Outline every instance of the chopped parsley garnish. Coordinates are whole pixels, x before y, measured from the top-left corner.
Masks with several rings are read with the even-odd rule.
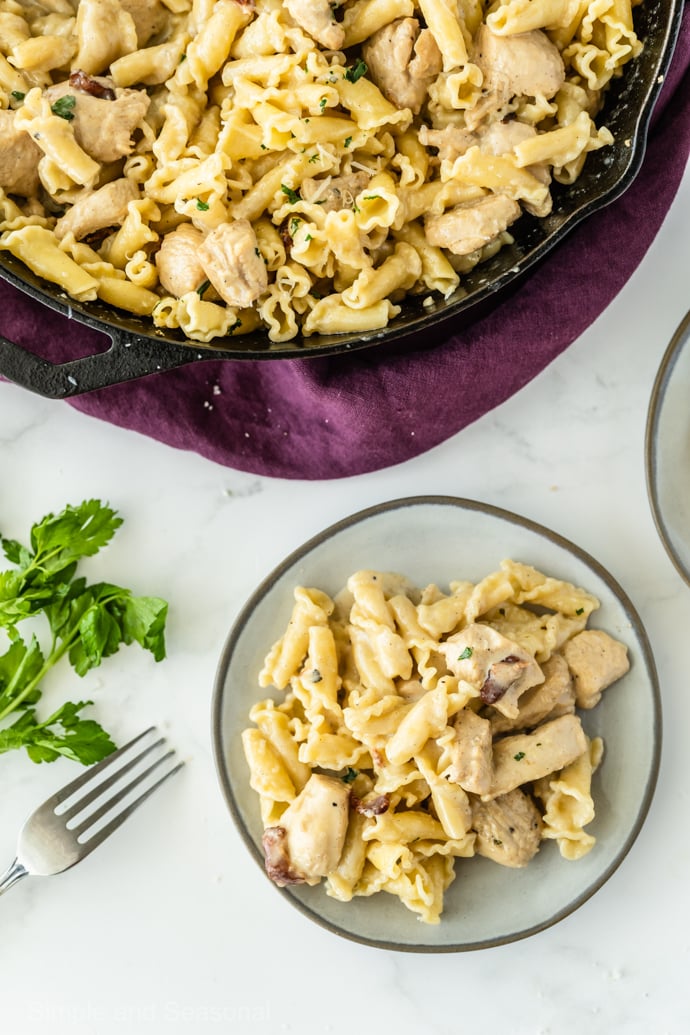
[[[576,615],[582,615],[584,612],[584,608],[581,607],[576,610]]]
[[[364,196],[363,200],[380,200],[381,196],[377,194],[372,195]]]
[[[341,778],[344,783],[349,784],[353,782],[356,778],[358,774],[357,770],[349,766],[345,774]]]
[[[515,761],[520,761],[524,759],[525,757],[525,752],[523,751],[519,751],[513,756]]]
[[[345,138],[344,142],[344,146],[345,148],[349,148],[352,142],[352,136],[349,136]]]
[[[210,286],[210,280],[205,280],[196,290],[196,292],[199,296],[201,298]]]
[[[462,652],[459,656],[458,660],[467,660],[472,656],[473,652],[473,647],[467,646]]]
[[[310,156],[308,160],[309,164],[313,163],[319,159],[319,155],[318,152]]]
[[[356,83],[361,77],[365,75],[368,70],[368,66],[363,60],[359,59],[353,66],[346,68],[345,77],[350,83]]]
[[[209,211],[209,204],[201,199],[196,199],[196,206],[199,211]]]
[[[299,217],[291,217],[289,225],[289,232],[291,236],[294,236],[298,229],[302,221]]]
[[[309,241],[313,240],[313,236],[309,233],[308,232],[305,236],[305,241],[307,242],[311,242]]]
[[[67,95],[60,97],[51,107],[52,114],[71,122],[74,118],[74,109],[76,105],[76,98],[72,95]]]
[[[11,96],[15,101],[20,102],[24,100],[26,95],[23,91],[11,91]]]
[[[294,190],[285,184],[281,184],[281,189],[282,193],[286,196],[290,204],[296,204],[300,199],[299,194]]]
[[[322,114],[325,110],[327,103],[327,99],[326,97],[322,97],[319,102],[319,107]]]

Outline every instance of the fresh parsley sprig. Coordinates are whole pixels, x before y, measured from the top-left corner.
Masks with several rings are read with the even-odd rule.
[[[68,506],[58,515],[49,514],[31,528],[29,547],[0,535],[0,546],[14,568],[0,573],[0,628],[4,628],[10,645],[0,659],[0,753],[24,747],[33,761],[51,761],[61,755],[89,764],[106,756],[115,746],[111,738],[94,719],[84,719],[80,713],[92,701],[68,702],[41,722],[34,708],[41,696],[43,681],[54,666],[65,656],[78,675],[83,676],[124,645],[136,643],[152,653],[157,662],[165,658],[165,628],[168,604],[158,597],[132,595],[130,590],[105,582],[89,585],[83,577],[76,577],[79,560],[95,554],[109,542],[122,521],[111,508],[91,499],[76,507]],[[22,620],[41,615],[45,618],[50,636],[45,653],[35,634],[25,641],[16,627]],[[20,713],[10,726],[7,721],[14,713]]]

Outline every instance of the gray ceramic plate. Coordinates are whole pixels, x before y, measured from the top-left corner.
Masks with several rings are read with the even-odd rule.
[[[651,508],[660,537],[673,563],[686,582],[690,583],[690,313],[688,313],[678,328],[665,353],[654,384],[649,407],[646,432],[646,464],[647,484]]]
[[[660,699],[654,661],[644,628],[623,590],[598,563],[577,547],[545,528],[510,513],[474,501],[436,496],[394,500],[356,514],[323,531],[288,557],[259,587],[242,611],[228,637],[218,669],[213,704],[214,749],[221,786],[232,815],[255,861],[263,867],[258,799],[250,787],[240,737],[251,704],[267,694],[258,688],[257,676],[267,650],[283,632],[292,609],[292,590],[297,584],[316,586],[334,594],[359,567],[402,572],[420,586],[433,581],[446,588],[450,579],[480,580],[508,556],[585,587],[602,602],[589,625],[602,627],[628,645],[632,669],[583,720],[589,734],[604,736],[607,751],[594,783],[597,817],[588,829],[598,838],[594,849],[577,863],[562,860],[554,843],[547,843],[524,870],[510,870],[482,858],[456,861],[456,878],[447,893],[441,924],[424,925],[394,897],[383,893],[344,904],[326,896],[322,886],[275,889],[312,920],[349,939],[388,949],[443,952],[469,950],[517,940],[549,926],[571,913],[603,885],[628,852],[644,821],[656,783],[661,739]]]

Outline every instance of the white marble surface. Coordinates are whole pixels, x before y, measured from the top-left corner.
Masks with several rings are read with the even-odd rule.
[[[238,473],[81,415],[64,403],[45,401],[11,385],[0,383],[0,528],[18,538],[43,513],[92,496],[110,500],[126,523],[89,572],[169,599],[168,660],[157,666],[135,647],[120,653],[76,687],[70,670],[50,684],[56,699],[82,691],[95,699],[99,715],[121,742],[152,722],[162,725],[187,761],[186,768],[86,862],[59,877],[22,881],[0,901],[0,1017],[6,1035],[160,1033],[347,1035],[355,1030],[446,1035],[460,1031],[541,1035],[581,1032],[685,1033],[690,1022],[686,980],[690,961],[690,835],[687,761],[690,714],[686,658],[690,620],[690,591],[675,572],[656,535],[646,495],[643,449],[646,413],[653,379],[667,343],[690,304],[690,173],[645,261],[613,304],[571,348],[514,398],[433,451],[402,465],[366,476],[325,483],[294,483]],[[354,944],[319,929],[282,900],[246,853],[217,787],[210,745],[210,704],[215,668],[228,628],[253,587],[290,550],[330,522],[377,501],[421,493],[445,493],[485,500],[546,524],[591,552],[624,586],[644,621],[656,656],[665,710],[664,748],[658,788],[646,825],[623,865],[588,903],[559,925],[513,946],[449,956],[390,953]],[[68,761],[37,767],[22,756],[0,756],[0,862],[13,858],[16,832],[27,813],[76,771]]]

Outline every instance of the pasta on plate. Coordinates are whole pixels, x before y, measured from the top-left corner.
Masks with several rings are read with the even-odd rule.
[[[596,840],[585,828],[595,818],[591,779],[603,756],[603,739],[586,735],[579,712],[596,706],[604,690],[629,670],[627,647],[602,630],[586,628],[599,601],[585,590],[508,559],[479,582],[453,581],[446,593],[433,583],[420,591],[401,575],[367,570],[356,571],[335,599],[316,588],[297,587],[288,627],[266,656],[258,684],[284,693],[255,703],[242,739],[252,787],[259,795],[266,871],[278,885],[325,883],[327,894],[343,902],[382,891],[395,895],[425,923],[439,923],[446,890],[455,877],[455,859],[479,855],[511,868],[527,866],[545,840],[555,840],[564,859],[577,860],[590,851]]]
[[[366,332],[386,327],[407,295],[448,298],[461,284],[462,275],[510,241],[510,227],[524,212],[542,218],[552,210],[551,182],[571,184],[578,178],[588,153],[615,143],[608,129],[595,123],[608,84],[641,50],[628,0],[218,0],[0,0],[0,246],[79,302],[101,300],[201,343],[263,327],[275,344],[317,334]]]

